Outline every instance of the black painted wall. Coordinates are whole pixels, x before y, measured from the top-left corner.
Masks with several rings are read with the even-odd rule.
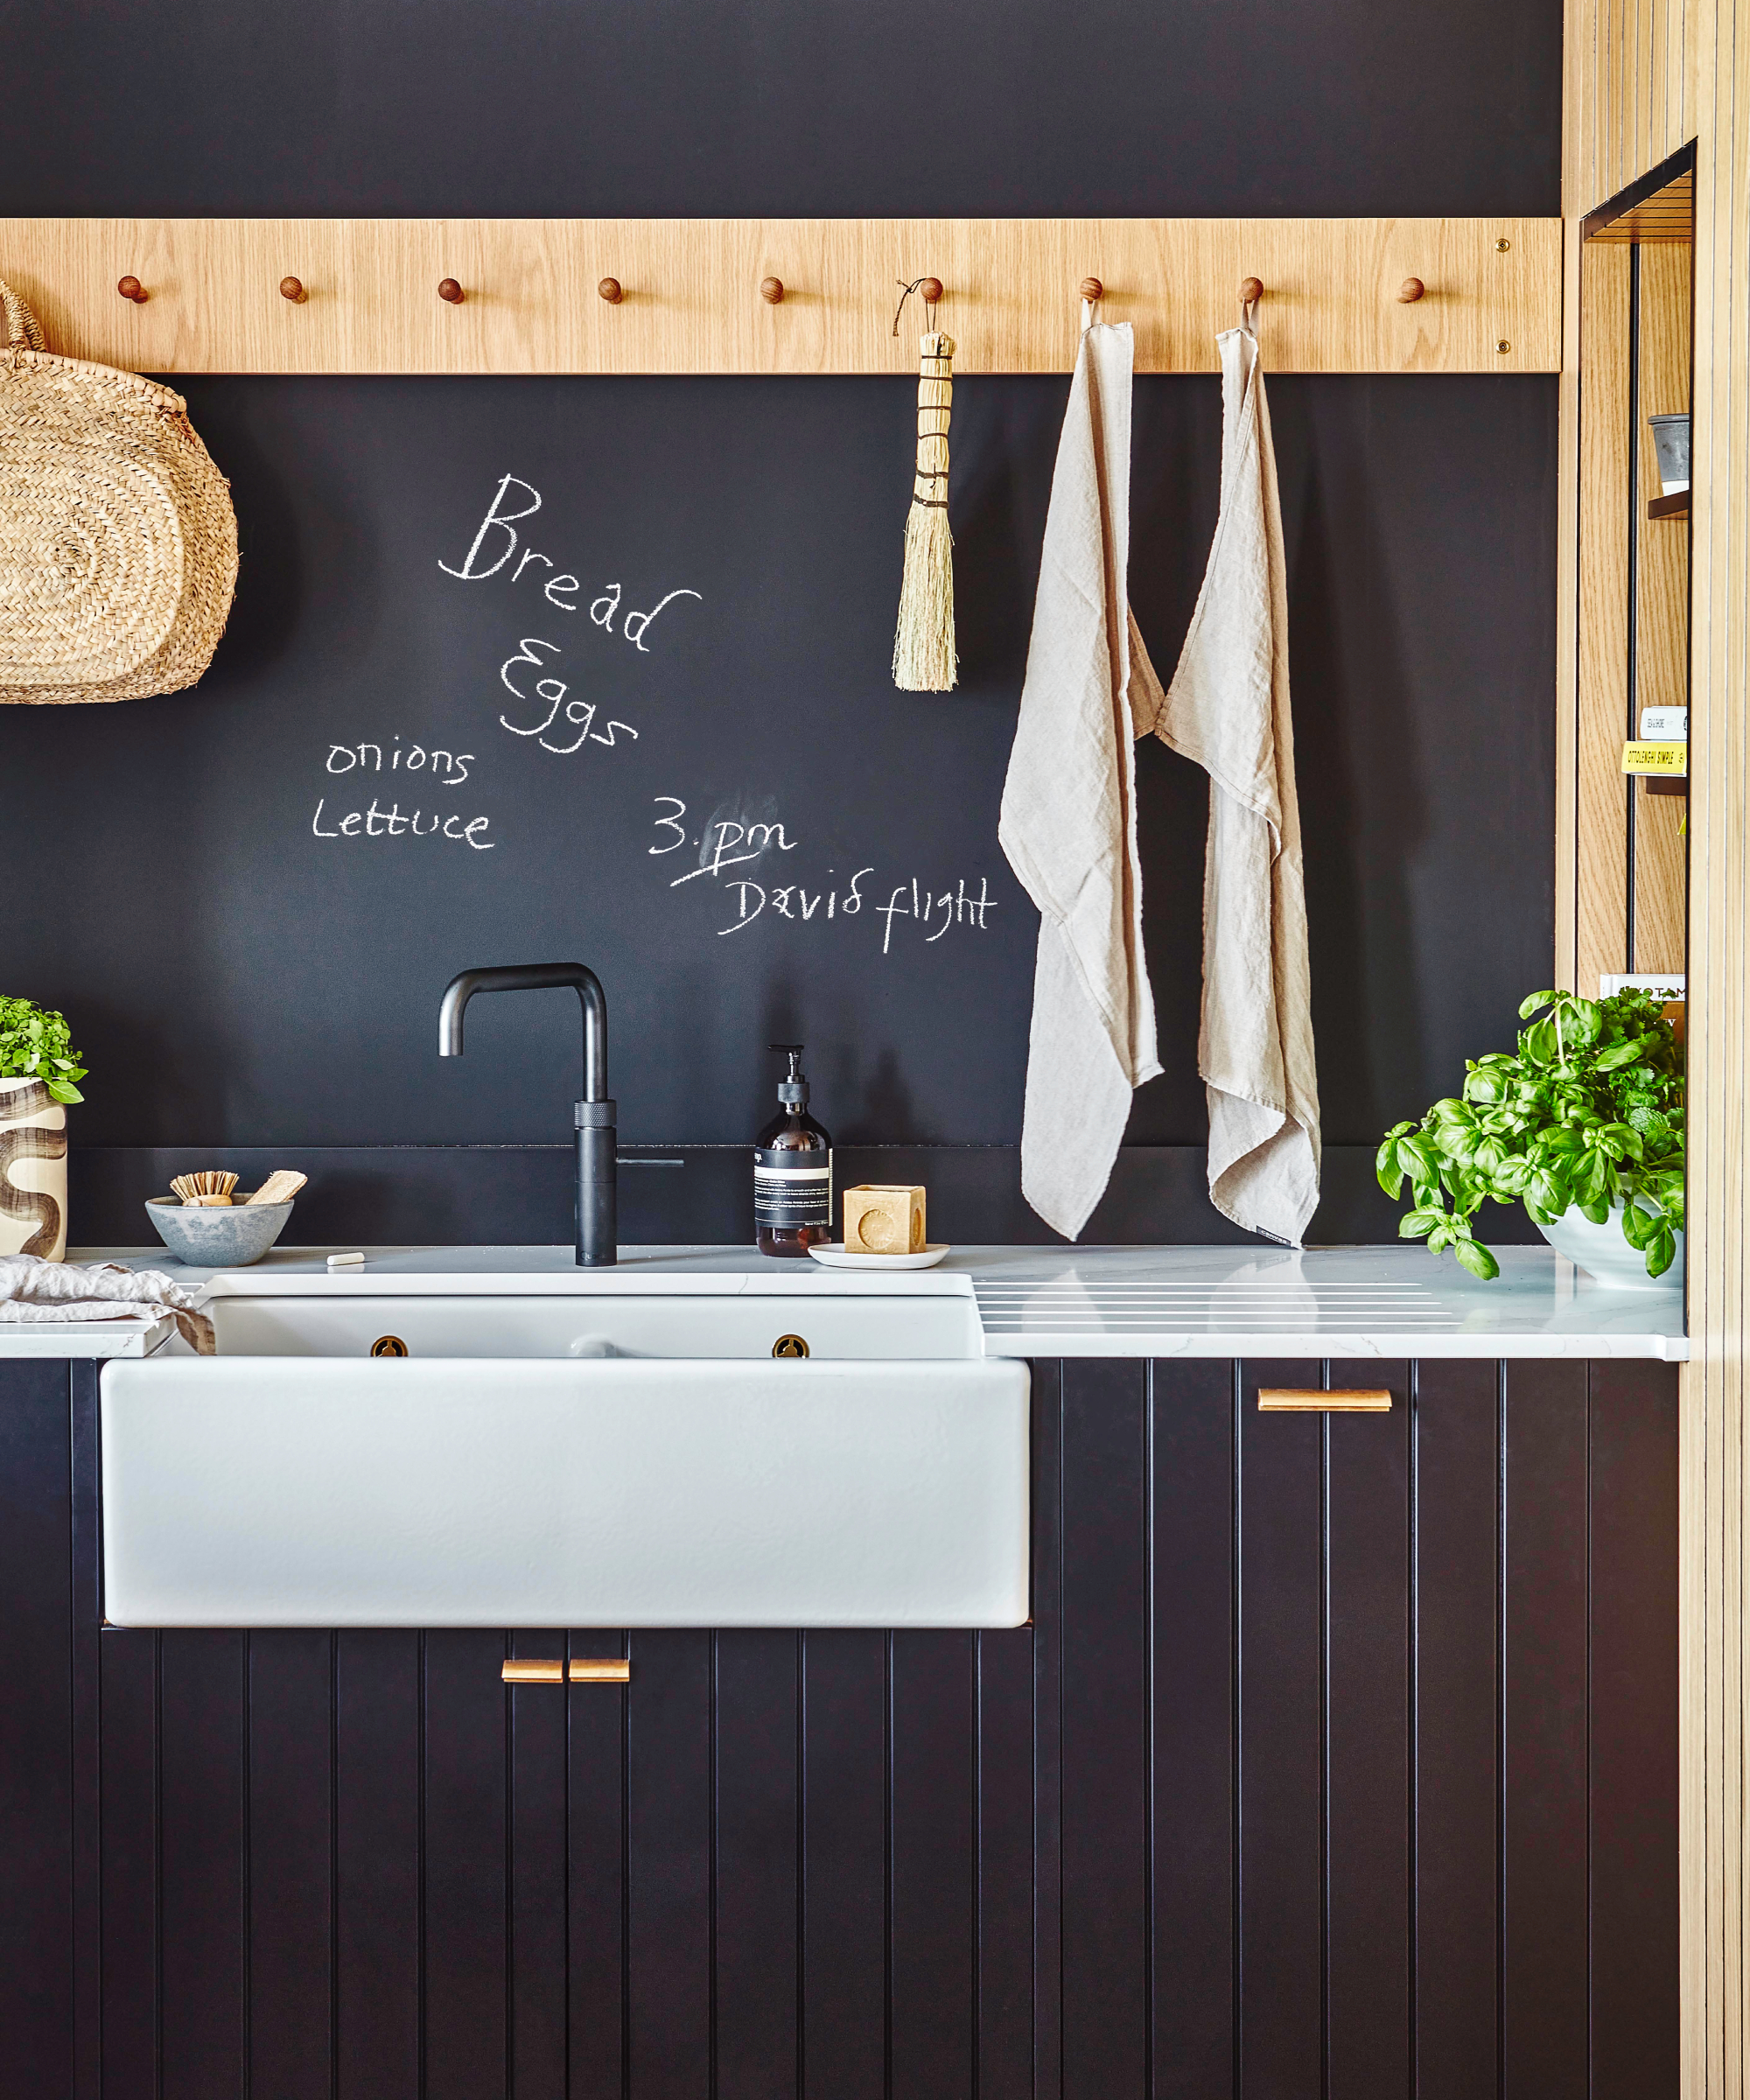
[[[1032,920],[990,835],[1020,676],[1064,381],[968,381],[956,401],[954,497],[964,686],[945,702],[900,700],[884,677],[899,548],[881,467],[906,459],[906,382],[198,382],[185,390],[239,502],[244,561],[232,628],[196,691],[113,710],[0,710],[0,836],[40,902],[0,929],[0,984],[66,1008],[94,1067],[74,1146],[497,1144],[560,1136],[576,1032],[563,1001],[533,1002],[494,1030],[491,1071],[432,1057],[434,998],[452,967],[539,948],[584,955],[610,981],[622,1132],[636,1142],[741,1142],[764,1110],[769,1032],[807,1033],[826,1118],[847,1142],[1012,1144],[1019,1130]],[[0,62],[14,82],[0,213],[1542,213],[1558,209],[1559,8],[1330,4],[876,7],[424,8],[325,4],[296,10],[105,7],[0,18]],[[576,502],[609,536],[654,536],[674,516],[738,579],[761,537],[792,547],[774,590],[813,608],[780,669],[828,674],[803,731],[831,756],[835,702],[892,724],[858,751],[881,785],[903,782],[920,740],[963,795],[964,848],[999,878],[1006,910],[988,984],[825,989],[800,949],[731,971],[668,939],[627,878],[590,880],[556,822],[531,881],[454,894],[380,871],[354,894],[314,880],[284,824],[310,739],[368,695],[416,712],[450,669],[401,646],[424,610],[393,591],[437,504],[478,514],[477,491],[443,476],[448,447],[593,420],[620,425],[626,466]],[[1554,380],[1279,377],[1271,387],[1290,555],[1292,645],[1326,1141],[1356,1147],[1453,1084],[1463,1055],[1507,1040],[1517,1000],[1550,970],[1555,392]],[[1166,1074],[1138,1097],[1132,1144],[1194,1146],[1205,1128],[1195,1060],[1203,786],[1152,741],[1140,753],[1147,933]],[[1138,384],[1131,595],[1158,659],[1171,668],[1208,553],[1219,459],[1214,382],[1148,378]],[[757,652],[730,657],[724,708],[769,702]],[[713,539],[727,460],[761,463],[732,524]],[[1210,1237],[1214,1216],[1197,1200],[1150,1236]],[[836,563],[843,587],[822,612],[808,564]],[[607,804],[579,810],[578,830],[631,817]],[[710,1027],[698,1028],[700,970],[710,975]]]

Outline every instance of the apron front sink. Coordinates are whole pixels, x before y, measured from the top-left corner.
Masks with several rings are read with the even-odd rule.
[[[521,1354],[488,1350],[496,1301],[404,1300],[389,1331],[379,1322],[392,1300],[262,1305],[218,1302],[221,1354],[111,1361],[101,1375],[105,1615],[127,1627],[1012,1627],[1028,1618],[1029,1380],[1022,1362],[878,1353],[846,1300],[695,1301],[714,1322],[749,1320],[710,1356],[676,1347],[696,1338],[674,1300],[512,1300]],[[773,1358],[772,1341],[788,1330],[808,1335],[809,1359]],[[595,1342],[631,1349],[656,1335],[660,1355],[604,1357]],[[410,1354],[372,1358],[369,1343],[393,1331]],[[269,1318],[302,1323],[269,1354]]]

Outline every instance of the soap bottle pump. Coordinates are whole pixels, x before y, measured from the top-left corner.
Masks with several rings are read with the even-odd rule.
[[[757,1247],[763,1255],[807,1259],[808,1247],[829,1241],[831,1223],[831,1139],[826,1130],[807,1112],[810,1088],[801,1069],[803,1045],[772,1044],[768,1047],[788,1057],[788,1076],[777,1087],[780,1111],[758,1135],[754,1157],[754,1207]]]

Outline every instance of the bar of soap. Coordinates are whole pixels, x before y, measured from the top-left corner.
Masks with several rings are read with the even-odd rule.
[[[926,1191],[922,1186],[856,1185],[844,1191],[844,1245],[847,1252],[898,1255],[921,1252],[926,1245]]]

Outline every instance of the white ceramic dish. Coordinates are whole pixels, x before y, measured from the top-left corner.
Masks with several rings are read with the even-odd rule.
[[[812,1258],[830,1268],[876,1270],[922,1270],[935,1265],[953,1250],[948,1243],[928,1243],[920,1252],[899,1255],[847,1252],[842,1242],[810,1245],[808,1251]]]

